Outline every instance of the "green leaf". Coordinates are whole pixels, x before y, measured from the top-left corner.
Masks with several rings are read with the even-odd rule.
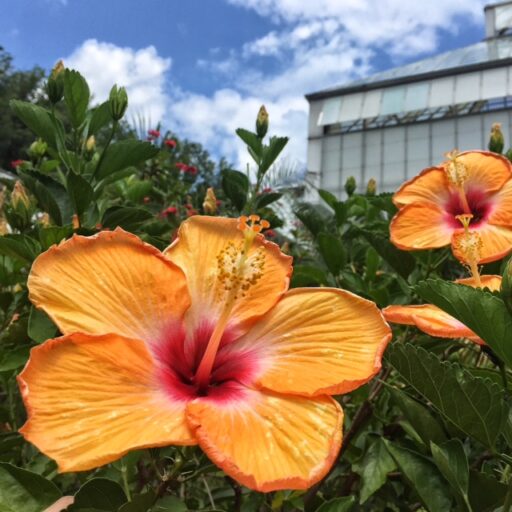
[[[319,251],[328,269],[334,276],[338,275],[341,269],[346,264],[347,254],[342,242],[339,238],[329,233],[320,232],[317,239],[318,243]]]
[[[111,120],[110,108],[110,104],[109,99],[92,110],[92,115],[91,113],[88,129],[88,136],[95,135],[99,132],[99,130],[109,123]]]
[[[0,510],[3,512],[40,512],[51,505],[61,497],[61,493],[53,483],[38,474],[30,472],[7,463],[0,463]]]
[[[150,195],[153,185],[151,181],[135,180],[137,181],[130,181],[128,184],[128,188],[125,194],[126,198],[135,203],[140,203],[144,197]]]
[[[365,453],[362,458],[353,465],[353,471],[360,475],[363,481],[360,491],[360,503],[362,504],[368,500],[375,492],[383,486],[387,479],[387,474],[397,468],[394,460],[390,455],[384,443],[381,438],[377,438]]]
[[[263,208],[269,205],[278,200],[282,197],[283,193],[271,192],[269,193],[265,193],[260,195],[257,200],[256,205],[257,208]]]
[[[67,69],[64,72],[63,82],[64,84],[64,99],[69,115],[72,124],[74,128],[77,128],[84,122],[90,97],[90,93],[88,85],[86,81],[78,71]]]
[[[58,243],[72,235],[73,229],[71,225],[66,226],[61,226],[39,227],[38,234],[41,245],[42,246],[42,250],[46,250],[53,245]]]
[[[16,100],[11,100],[9,104],[11,108],[24,124],[38,136],[48,143],[52,147],[56,147],[56,140],[55,129],[51,119],[50,113],[42,107],[27,102]]]
[[[166,496],[157,501],[155,505],[151,510],[154,512],[187,512],[188,509],[184,502],[178,498],[174,496]]]
[[[40,252],[41,248],[38,242],[31,237],[19,234],[7,234],[0,237],[0,255],[5,255],[19,260],[24,263],[31,263]]]
[[[434,461],[436,465],[450,485],[454,491],[460,508],[469,512],[473,512],[472,511],[468,498],[469,472],[469,467],[467,458],[461,441],[457,439],[452,439],[440,445],[431,442],[430,446]]]
[[[330,192],[326,190],[320,189],[318,191],[319,196],[323,199],[325,203],[333,209],[335,209],[337,203],[339,202],[337,198]]]
[[[260,138],[254,133],[249,131],[242,128],[236,129],[236,133],[239,137],[252,151],[251,155],[257,164],[259,164],[261,158],[262,150],[262,142]]]
[[[325,230],[328,220],[327,216],[320,212],[317,206],[312,205],[308,203],[302,203],[295,209],[294,213],[309,231],[316,237],[321,231]]]
[[[512,319],[502,299],[488,291],[437,279],[429,279],[418,284],[415,288],[418,294],[427,301],[434,304],[460,321],[484,340],[491,348],[508,366],[512,368],[512,343],[510,343],[510,334],[512,330]]]
[[[227,169],[222,171],[222,187],[226,195],[231,201],[237,210],[241,213],[247,201],[247,196],[249,188],[249,180],[247,176],[241,172]]]
[[[30,312],[28,324],[28,334],[30,338],[38,343],[42,343],[48,339],[53,338],[57,332],[56,326],[43,310],[39,309],[32,305]]]
[[[94,192],[90,184],[81,176],[70,171],[67,176],[67,188],[75,213],[80,217],[86,209],[89,207],[93,198]]]
[[[71,222],[72,210],[67,191],[61,184],[50,177],[36,172],[21,172],[20,176],[24,184],[35,196],[41,209],[49,214],[55,224],[62,225],[64,218]]]
[[[347,512],[351,511],[356,503],[356,499],[354,495],[349,497],[336,498],[322,504],[315,512]]]
[[[150,510],[152,506],[155,501],[155,493],[152,491],[142,494],[133,495],[131,501],[124,504],[118,509],[118,512],[146,512]],[[167,509],[170,510],[175,510],[173,509]]]
[[[411,425],[427,448],[432,441],[438,444],[445,442],[447,438],[440,424],[435,419],[426,407],[410,397],[404,392],[398,389],[389,387],[388,389],[394,402],[401,410],[407,420]]]
[[[101,224],[105,228],[115,229],[116,227],[120,227],[128,231],[133,231],[146,221],[153,218],[153,214],[147,210],[141,208],[131,207],[122,207],[117,206],[107,209],[103,216]]]
[[[361,233],[378,253],[398,274],[404,278],[407,278],[412,272],[415,269],[416,265],[414,258],[408,253],[397,249],[389,240],[387,236],[380,232],[376,231],[361,230]]]
[[[506,420],[508,410],[505,403],[503,390],[495,384],[487,380],[477,378],[464,371],[458,366],[442,361],[434,355],[427,352],[423,349],[408,343],[391,345],[386,352],[386,357],[391,364],[410,385],[428,401],[448,420],[468,435],[478,440],[490,448],[494,448],[496,440],[503,428]]]
[[[96,172],[96,177],[99,181],[109,175],[125,169],[126,167],[139,165],[138,164],[154,157],[158,154],[160,149],[148,142],[133,139],[129,139],[111,144],[107,149],[104,157]]]
[[[439,473],[435,465],[427,458],[418,453],[402,447],[395,445],[388,441],[384,440],[385,445],[394,459],[409,485],[415,490],[423,504],[429,512],[434,512],[447,511],[451,510],[452,499],[449,488],[445,481]]]
[[[268,146],[263,147],[263,155],[259,167],[258,171],[260,176],[264,175],[277,158],[288,142],[288,137],[271,137]]]
[[[490,476],[486,474],[475,471],[470,471],[469,488],[469,500],[473,510],[476,512],[494,512],[497,507],[504,504],[506,494],[507,494],[508,487]]]
[[[294,267],[294,271],[292,275],[291,286],[294,287],[299,287],[316,286],[328,284],[328,279],[326,273],[321,269],[317,267],[313,266],[302,265],[298,265]]]
[[[4,372],[15,370],[25,365],[27,360],[28,360],[30,347],[25,346],[6,350],[2,357],[0,359],[0,372]]]
[[[93,478],[85,483],[78,491],[75,496],[74,504],[68,508],[68,512],[77,512],[87,508],[110,512],[116,512],[121,506],[127,502],[126,496],[120,485],[111,480],[103,478]]]

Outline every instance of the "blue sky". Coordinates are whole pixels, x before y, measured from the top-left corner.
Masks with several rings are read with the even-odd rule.
[[[132,116],[153,124],[159,121],[179,134],[201,142],[216,156],[225,155],[243,165],[244,149],[232,133],[237,126],[251,126],[259,104],[265,103],[270,113],[272,132],[292,136],[288,154],[292,161],[305,162],[307,107],[304,94],[447,50],[480,41],[483,37],[483,0],[432,0],[425,2],[394,0],[147,0],[0,0],[0,44],[13,54],[16,68],[29,68],[36,64],[48,69],[61,57],[68,65],[79,69],[88,79],[97,99],[101,101],[114,81],[128,87]]]

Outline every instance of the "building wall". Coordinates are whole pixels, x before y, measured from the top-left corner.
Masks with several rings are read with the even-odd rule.
[[[512,120],[512,111],[506,110],[435,121],[342,134],[325,135],[319,138],[310,140],[308,151],[308,170],[314,183],[342,198],[344,183],[349,176],[355,177],[361,192],[370,178],[376,178],[379,192],[396,190],[404,181],[416,175],[423,169],[442,161],[445,153],[456,148],[460,151],[474,149],[486,149],[491,126],[495,122],[501,123],[506,142],[511,146]]]

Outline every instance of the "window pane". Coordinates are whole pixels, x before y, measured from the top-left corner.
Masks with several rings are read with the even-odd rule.
[[[324,100],[322,112],[319,118],[319,125],[326,125],[333,124],[339,122],[339,118],[342,100],[340,96],[337,98],[329,98]]]
[[[381,111],[381,115],[393,114],[402,112],[404,111],[405,87],[395,87],[393,88],[385,89],[383,92]]]

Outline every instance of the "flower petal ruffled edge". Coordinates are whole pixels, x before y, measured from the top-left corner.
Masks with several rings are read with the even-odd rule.
[[[446,198],[448,191],[448,183],[444,169],[441,167],[433,166],[423,170],[416,176],[402,184],[393,196],[392,200],[396,207],[400,209],[408,204],[417,203],[428,203],[441,204]]]
[[[220,405],[209,399],[198,399],[188,404],[186,416],[200,446],[210,459],[228,475],[249,488],[261,492],[296,489],[306,490],[326,476],[337,458],[342,442],[343,409],[332,397],[322,396],[311,398],[275,394],[265,391],[248,390],[246,394],[261,397],[264,401],[262,409],[268,408],[268,412],[263,413],[259,409],[260,405],[257,401],[251,406],[250,398],[243,404],[236,403]],[[289,466],[282,471],[283,476],[264,476],[263,472],[269,474],[274,468],[268,452],[276,444],[274,436],[280,439],[274,451],[274,457],[281,457],[283,465]],[[251,464],[255,463],[258,457],[263,458],[265,464],[256,469],[243,468],[241,449],[247,449]],[[307,476],[295,475],[291,465],[308,464],[312,465]],[[315,448],[323,453],[318,462],[307,450],[308,442],[315,444]],[[322,416],[316,416],[319,407],[323,409]],[[229,434],[217,431],[224,427]],[[306,440],[306,433],[314,438]],[[301,413],[306,415],[301,422]],[[317,443],[323,443],[323,447],[319,447]],[[306,451],[300,452],[301,446]],[[258,418],[266,420],[260,422]],[[240,435],[239,442],[236,435]]]
[[[197,443],[185,420],[186,403],[173,399],[161,388],[152,358],[145,342],[114,335],[93,336],[76,333],[50,340],[32,349],[26,366],[17,378],[28,419],[19,432],[42,452],[57,461],[60,472],[83,471],[95,468],[118,459],[131,450],[172,445],[193,445]]]

